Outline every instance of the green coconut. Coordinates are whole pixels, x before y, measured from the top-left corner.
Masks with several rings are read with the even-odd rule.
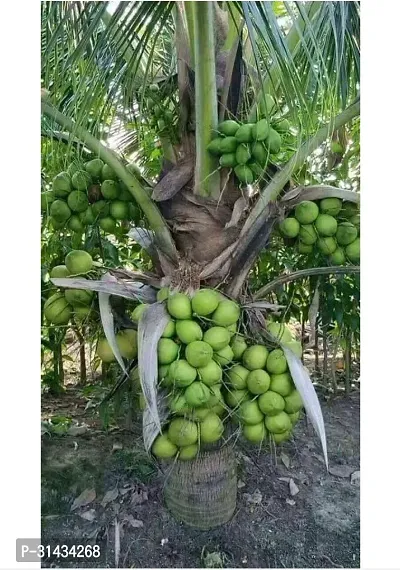
[[[167,287],[162,287],[157,293],[157,301],[160,302],[161,302],[167,299],[169,295],[169,288]]]
[[[104,164],[101,174],[101,178],[103,181],[108,180],[112,180],[116,181],[117,180],[117,176],[113,170],[108,164]]]
[[[169,314],[177,319],[187,320],[191,319],[192,313],[191,304],[190,300],[188,296],[182,293],[174,293],[170,294],[167,300],[167,307]]]
[[[303,407],[303,403],[299,392],[295,389],[286,397],[285,398],[285,408],[284,408],[286,413],[294,413],[302,409]]]
[[[67,268],[71,275],[85,274],[92,270],[93,266],[93,260],[90,254],[83,250],[72,250],[66,255],[65,260],[65,264]]]
[[[360,258],[360,239],[358,238],[353,242],[345,248],[345,253],[347,257],[352,263],[356,263],[359,262]]]
[[[98,179],[101,177],[102,169],[104,165],[104,163],[101,159],[97,158],[94,159],[85,163],[84,167],[87,172],[88,172],[92,179]]]
[[[239,128],[240,127],[239,123],[233,120],[228,120],[221,122],[218,126],[218,131],[223,135],[227,137],[230,136],[235,136],[235,134]]]
[[[96,353],[102,361],[102,362],[106,363],[110,363],[115,361],[115,357],[110,345],[105,337],[102,337],[98,339],[96,350]]]
[[[281,433],[271,433],[273,441],[277,444],[279,444],[290,439],[292,432],[291,430],[288,430]]]
[[[258,406],[257,401],[253,400],[252,401],[248,400],[250,401],[245,401],[240,404],[239,411],[239,415],[241,422],[247,425],[254,425],[259,423],[264,420],[263,414]]]
[[[247,378],[247,387],[250,392],[255,395],[259,395],[265,393],[269,389],[270,383],[270,377],[268,373],[264,370],[260,369],[255,369],[257,370],[252,370],[249,374]]]
[[[343,206],[339,217],[342,218],[346,218],[348,219],[359,213],[359,204],[347,201],[343,203]]]
[[[237,165],[236,154],[234,153],[224,153],[224,154],[220,156],[219,163],[219,165],[223,168],[233,168]]]
[[[221,367],[218,363],[211,359],[205,366],[197,368],[197,372],[199,377],[202,382],[208,386],[211,386],[221,382],[222,378],[222,371]]]
[[[358,230],[354,225],[349,222],[343,222],[338,225],[336,236],[336,239],[339,245],[345,246],[350,244],[355,241],[358,235]]]
[[[265,418],[265,425],[269,432],[274,433],[282,433],[291,430],[292,426],[290,419],[287,413],[281,411],[275,415],[271,415]]]
[[[244,390],[231,390],[226,392],[225,396],[225,400],[228,405],[232,408],[234,408],[238,407],[241,403],[250,399],[250,395],[246,389],[242,389]]]
[[[170,440],[166,434],[162,434],[157,436],[152,446],[152,451],[153,455],[160,459],[169,459],[175,456],[178,451],[177,446],[173,443]]]
[[[200,326],[195,321],[189,320],[178,320],[176,323],[176,333],[180,341],[185,344],[189,344],[197,340],[202,340],[203,336],[203,332]]]
[[[297,219],[293,217],[288,217],[280,223],[279,228],[283,236],[290,238],[296,238],[299,233],[300,229],[300,225]]]
[[[170,365],[160,365],[162,366],[158,366],[158,379],[161,380],[162,380],[168,377]]]
[[[168,373],[168,377],[171,382],[178,387],[184,388],[189,386],[190,384],[194,382],[197,376],[197,372],[195,368],[190,365],[185,359],[181,359],[173,361],[170,365]]]
[[[341,210],[342,208],[342,202],[340,199],[336,198],[323,198],[319,204],[319,208],[322,214],[327,214],[331,216],[337,216]]]
[[[210,412],[204,419],[200,424],[200,441],[203,443],[214,443],[219,440],[222,436],[224,431],[224,427],[220,417],[216,414],[210,411]]]
[[[170,397],[168,403],[169,408],[172,413],[178,415],[185,415],[189,414],[191,410],[185,398],[184,394],[180,393],[176,393]]]
[[[282,141],[282,139],[280,135],[276,130],[271,127],[269,131],[268,137],[265,144],[266,144],[267,150],[272,154],[277,154],[279,151],[281,147]]]
[[[74,311],[73,315],[76,322],[81,323],[88,319],[90,315],[91,311],[91,307],[87,306],[76,306],[75,308],[74,306]]]
[[[261,443],[266,437],[266,432],[265,425],[264,421],[259,422],[259,423],[251,425],[243,425],[242,432],[245,439],[252,443]]]
[[[214,312],[217,308],[220,300],[218,292],[212,289],[199,289],[194,295],[191,300],[192,311],[195,315],[202,316],[207,316]]]
[[[313,245],[311,244],[306,244],[301,241],[300,240],[297,244],[297,249],[299,253],[304,254],[308,254],[312,252],[313,250]]]
[[[337,247],[337,243],[334,237],[322,237],[317,240],[317,246],[319,250],[319,251],[325,255],[329,255],[331,254],[335,251]]]
[[[133,329],[124,329],[126,330],[119,331],[116,336],[116,341],[123,359],[124,358],[131,360],[137,357],[138,351],[138,338],[137,331]]]
[[[180,447],[196,444],[198,437],[198,431],[196,423],[186,419],[181,418],[177,418],[172,420],[169,426],[168,431],[168,436],[171,442]]]
[[[233,354],[234,354],[234,360],[241,360],[243,354],[247,348],[247,344],[244,338],[242,337],[237,335],[232,341],[230,346],[231,346]]]
[[[145,303],[143,303],[139,305],[132,311],[131,318],[134,323],[138,324],[139,321],[142,315],[149,305]]]
[[[255,141],[263,141],[267,139],[269,135],[270,131],[270,126],[268,120],[264,118],[264,119],[259,120],[257,123],[253,125],[252,130],[252,139]]]
[[[303,201],[295,207],[295,216],[297,220],[298,220],[300,224],[305,225],[312,224],[317,218],[319,213],[319,209],[316,203],[311,201]]]
[[[204,341],[208,343],[212,347],[214,351],[218,351],[222,349],[227,346],[230,342],[231,337],[230,333],[226,328],[217,326],[209,328],[204,334]]]
[[[75,307],[76,306],[86,306],[91,304],[94,297],[94,292],[89,290],[73,289],[65,289],[65,297],[68,303]]]
[[[171,338],[175,336],[176,330],[176,328],[175,323],[171,318],[168,323],[165,327],[162,335],[160,335],[164,338]]]
[[[112,217],[116,220],[125,220],[129,218],[129,204],[126,202],[119,200],[113,200],[110,205],[110,213]]]
[[[246,349],[246,350],[243,354],[242,359],[244,366],[250,370],[260,369],[265,367],[267,360],[268,355],[268,351],[266,347],[262,345],[253,345]]]
[[[61,172],[54,177],[52,184],[52,189],[55,197],[59,198],[63,198],[67,197],[72,188],[71,178],[67,172]]]
[[[252,141],[253,135],[253,128],[256,126],[252,123],[248,123],[250,124],[242,124],[237,130],[235,134],[235,137],[239,143],[247,143]]]
[[[99,225],[102,230],[108,233],[114,233],[116,229],[116,221],[111,217],[104,217],[99,220]]]
[[[287,371],[287,367],[288,369],[286,358],[283,351],[280,349],[273,349],[269,354],[267,360],[266,367],[267,371],[271,374],[281,374]]]
[[[196,407],[198,408],[193,408],[191,412],[190,419],[198,421],[200,421],[204,420],[206,416],[211,412],[210,408],[206,407]]]
[[[274,322],[270,322],[266,321],[266,330],[274,337],[278,340],[282,342],[288,342],[292,341],[292,335],[289,329],[282,323]]]
[[[240,308],[238,304],[233,301],[229,300],[225,300],[220,302],[215,310],[212,315],[212,320],[215,325],[223,327],[226,327],[233,324],[239,320],[240,314]]]
[[[253,157],[257,164],[263,168],[264,168],[267,162],[267,152],[263,143],[259,142],[255,142],[252,146],[251,150],[252,154]],[[263,172],[263,171],[259,174],[260,176]]]
[[[44,315],[47,320],[51,323],[55,325],[66,325],[69,321],[72,315],[72,307],[68,303],[63,293],[57,292],[48,298],[44,304]]]
[[[194,381],[186,388],[185,393],[185,398],[189,406],[194,407],[201,407],[205,405],[210,398],[210,391],[209,387],[204,384],[200,381]]]
[[[240,164],[236,166],[235,166],[234,170],[235,174],[239,181],[245,184],[252,184],[254,180],[254,175],[252,169],[248,166],[244,164]]]
[[[68,196],[67,202],[69,207],[72,211],[80,213],[84,211],[88,208],[89,204],[88,199],[86,193],[82,192],[83,191],[73,190]]]
[[[52,191],[49,191],[45,192],[41,192],[41,211],[46,213],[49,209],[51,204],[55,199],[54,192]]]
[[[279,394],[272,391],[273,390],[269,390],[263,394],[259,396],[258,401],[258,405],[263,414],[268,414],[266,415],[272,416],[279,413],[285,409],[285,401],[283,397]]]
[[[114,200],[118,198],[120,192],[120,188],[118,184],[115,180],[106,180],[102,182],[101,187],[101,193],[103,197],[107,200]]]
[[[221,391],[221,385],[214,385],[209,387],[210,393],[210,397],[207,402],[206,407],[208,408],[212,408],[219,404],[224,402],[224,400]]]
[[[192,460],[196,458],[199,452],[199,448],[197,444],[192,444],[194,445],[185,446],[180,448],[178,456],[178,459],[182,461],[188,461]]]
[[[230,346],[227,346],[222,349],[214,353],[214,359],[222,366],[224,366],[228,364],[232,361],[234,356],[232,350]]]
[[[98,200],[100,201],[95,202],[91,207],[93,215],[95,219],[101,219],[108,216],[109,214],[109,209],[110,209],[109,205],[106,201],[102,200]]]
[[[336,233],[338,225],[336,220],[333,216],[326,214],[319,214],[314,223],[316,230],[320,236],[332,236]]]
[[[299,233],[299,237],[300,241],[308,245],[311,245],[317,242],[318,238],[318,234],[317,234],[313,225],[309,224],[307,225],[301,225],[300,228]]]
[[[83,233],[84,229],[84,225],[80,219],[77,215],[72,215],[69,219],[67,223],[68,228],[72,231],[76,232],[77,233]]]
[[[249,374],[249,370],[243,366],[238,364],[232,367],[229,371],[228,376],[231,386],[236,390],[242,390],[247,388],[247,378]]]
[[[71,215],[71,211],[66,202],[62,200],[55,200],[50,207],[50,214],[53,219],[57,222],[64,224],[68,219]]]
[[[158,362],[161,364],[169,364],[173,362],[177,358],[179,351],[179,347],[172,339],[166,338],[161,338],[158,342],[158,346],[157,350],[158,356]]]
[[[211,360],[213,355],[213,351],[211,346],[207,343],[203,341],[194,341],[186,346],[185,353],[186,359],[190,365],[196,368],[203,367],[207,365]]]
[[[218,137],[214,139],[207,145],[207,149],[209,153],[215,156],[220,156],[221,154],[221,143],[223,139],[220,137]]]
[[[289,373],[285,371],[284,373],[274,374],[271,375],[271,379],[270,390],[284,397],[288,396],[292,392],[294,388],[293,382]]]
[[[344,249],[340,247],[337,247],[333,253],[329,256],[329,262],[333,265],[344,265],[346,262],[346,257]]]
[[[229,331],[230,337],[231,338],[236,334],[238,326],[237,322],[230,325],[225,328]]]
[[[251,152],[248,145],[247,145],[243,143],[237,147],[235,155],[237,164],[243,165],[247,163],[250,159],[251,157]]]
[[[83,170],[82,170],[75,172],[72,177],[72,186],[77,190],[82,191],[86,191],[92,182],[91,175],[90,177],[89,173]]]
[[[295,412],[290,414],[288,414],[290,419],[293,426],[299,421],[300,415],[300,411]]]
[[[69,277],[70,273],[65,265],[58,265],[54,267],[53,267],[50,272],[50,278],[64,278]]]
[[[236,149],[239,143],[235,136],[229,136],[223,139],[222,138],[220,145],[220,149],[221,153],[226,154],[231,154],[236,152]]]

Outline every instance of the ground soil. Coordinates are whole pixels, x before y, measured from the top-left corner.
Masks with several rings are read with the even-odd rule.
[[[88,560],[53,563],[53,567],[79,567],[164,568],[230,567],[245,568],[359,568],[359,397],[357,392],[327,402],[321,397],[327,435],[330,466],[333,474],[327,472],[317,437],[304,418],[297,426],[294,440],[277,447],[275,455],[242,444],[236,448],[239,481],[237,510],[232,520],[224,526],[208,531],[199,531],[177,522],[164,506],[162,490],[164,478],[156,466],[145,454],[140,443],[140,424],[135,424],[131,430],[115,429],[105,432],[101,427],[99,421],[75,387],[69,386],[67,392],[59,397],[43,396],[43,420],[54,414],[70,416],[84,427],[74,435],[42,434],[42,542],[50,541],[97,542],[101,546],[103,554],[101,561]],[[90,490],[89,503],[71,510],[75,499],[85,490]],[[299,492],[291,496],[288,479],[292,478]],[[48,560],[42,567],[51,567]]]

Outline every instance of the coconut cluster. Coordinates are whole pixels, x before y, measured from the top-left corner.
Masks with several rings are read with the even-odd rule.
[[[360,219],[358,206],[350,202],[344,202],[337,198],[325,198],[318,202],[312,201],[303,201],[296,206],[293,216],[288,217],[280,223],[279,229],[282,235],[286,238],[297,240],[297,250],[303,254],[311,254],[315,248],[320,252],[328,257],[328,261],[333,265],[341,265],[347,262],[358,263],[360,259]]]
[[[137,97],[139,101],[144,100],[144,105],[150,117],[150,126],[157,128],[158,131],[161,135],[167,133],[173,127],[174,119],[174,113],[175,103],[172,97],[171,92],[168,86],[164,84],[161,88],[157,83],[153,83],[140,89]]]
[[[79,322],[87,319],[91,311],[91,306],[94,298],[94,294],[92,290],[66,289],[65,290],[56,292],[47,299],[44,305],[44,315],[48,322],[55,325],[67,325],[72,317]],[[90,254],[83,250],[72,250],[66,256],[63,265],[58,265],[52,268],[50,272],[50,278],[64,278],[74,276],[82,276],[88,274],[93,268],[93,260]]]
[[[80,234],[84,233],[88,226],[97,225],[107,233],[115,233],[120,227],[122,231],[128,231],[130,221],[138,221],[140,217],[140,211],[127,187],[117,177],[113,170],[98,157],[83,164],[72,163],[67,170],[56,175],[53,181],[52,190],[41,193],[41,210],[49,214],[50,220],[54,229],[65,229]],[[128,170],[136,176],[140,176],[140,172],[135,164],[127,165]]]
[[[166,288],[159,290],[158,301],[165,301],[170,319],[158,344],[158,368],[159,386],[167,395],[169,418],[163,433],[156,438],[152,447],[153,454],[160,459],[168,459],[176,457],[181,460],[194,459],[204,445],[214,444],[222,440],[228,420],[234,420],[240,427],[241,433],[248,441],[259,444],[272,438],[277,444],[288,439],[302,407],[301,399],[294,386],[283,351],[278,346],[278,340],[287,345],[296,355],[301,356],[301,346],[283,324],[271,322],[266,325],[269,333],[277,342],[268,346],[255,344],[240,332],[240,322],[241,310],[238,304],[212,289],[199,289],[192,298],[182,293],[169,292]],[[136,307],[132,314],[132,319],[138,322],[147,306],[143,304]]]
[[[233,169],[240,183],[251,184],[262,178],[272,155],[279,153],[282,142],[282,137],[289,129],[289,123],[286,119],[276,116],[277,107],[275,101],[270,95],[266,95],[266,100],[262,102],[259,112],[259,120],[255,122],[240,123],[234,120],[227,120],[219,123],[217,137],[210,142],[207,148],[212,155],[219,157],[219,164],[221,168]]]

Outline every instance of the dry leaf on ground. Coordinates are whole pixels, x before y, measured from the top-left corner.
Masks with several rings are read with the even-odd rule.
[[[294,496],[298,494],[299,493],[299,489],[297,485],[295,483],[293,479],[290,479],[289,482],[289,490],[291,495]]]
[[[349,478],[357,469],[356,467],[347,465],[334,465],[329,468],[329,473],[332,475],[339,477],[345,478]]]
[[[283,464],[288,470],[290,467],[290,459],[287,454],[286,454],[282,452],[280,456]]]
[[[96,498],[96,494],[95,489],[85,489],[74,501],[71,507],[71,511],[72,511],[80,507],[85,506],[91,503]]]
[[[104,507],[110,502],[115,500],[118,496],[118,490],[119,489],[115,488],[114,489],[107,491],[102,500],[101,505]]]
[[[94,521],[95,517],[96,519],[96,514],[95,509],[91,509],[80,514],[81,518],[82,518],[90,522]]]

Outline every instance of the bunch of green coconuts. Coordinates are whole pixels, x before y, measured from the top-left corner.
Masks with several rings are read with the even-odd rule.
[[[52,189],[41,194],[41,210],[49,216],[52,227],[57,230],[67,230],[73,234],[84,234],[88,226],[98,225],[104,232],[114,234],[119,228],[128,231],[130,222],[140,220],[140,211],[129,190],[110,167],[99,158],[95,158],[87,162],[79,164],[75,163],[70,164],[66,171],[58,173],[53,180]],[[140,171],[134,163],[127,166],[130,172],[136,176],[140,176]]]
[[[332,265],[342,265],[349,262],[355,264],[359,263],[360,257],[360,218],[358,205],[351,202],[344,202],[340,199],[331,197],[316,201],[303,201],[296,206],[293,213],[280,223],[279,229],[282,237],[294,240],[298,251],[303,254],[310,254],[317,250],[328,258],[328,262]]]
[[[162,434],[157,436],[152,446],[152,453],[160,460],[176,459],[185,460],[195,459],[202,449],[210,445],[223,443],[229,423],[237,426],[241,434],[247,441],[260,445],[273,441],[278,444],[290,438],[303,406],[299,392],[295,388],[280,342],[300,357],[302,353],[301,344],[293,338],[288,328],[279,322],[266,321],[266,330],[274,341],[267,344],[257,344],[241,332],[241,308],[237,303],[213,289],[200,289],[191,296],[164,288],[158,291],[157,300],[165,303],[170,318],[158,343],[158,378],[159,388],[166,396],[169,415]],[[112,352],[105,339],[101,339],[97,354],[108,362],[113,360]],[[134,309],[131,318],[137,324],[149,305],[140,304]],[[140,388],[137,367],[132,374],[132,378]],[[139,387],[140,408],[144,409],[145,401]],[[138,347],[135,337],[135,354]]]

